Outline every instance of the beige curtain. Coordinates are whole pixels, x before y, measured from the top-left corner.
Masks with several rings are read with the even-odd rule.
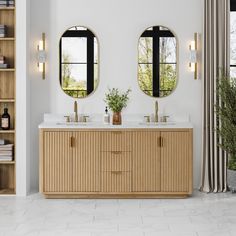
[[[227,190],[226,175],[226,155],[217,145],[219,138],[214,129],[219,125],[216,118],[214,105],[217,104],[215,90],[216,92],[216,80],[219,73],[219,69],[223,70],[223,72],[228,73],[229,69],[229,59],[230,23],[230,0],[205,0],[204,5],[204,36],[203,34],[204,42],[203,53],[204,57],[203,66],[204,66],[203,73],[203,136],[202,165],[202,173],[201,186],[200,190],[206,192],[224,192]]]

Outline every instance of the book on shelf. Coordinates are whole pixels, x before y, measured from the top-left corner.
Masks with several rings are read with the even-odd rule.
[[[0,0],[0,7],[14,6],[14,4],[15,4],[13,0]]]
[[[4,145],[0,145],[0,151],[5,150],[13,150],[14,145],[12,144],[6,144]]]
[[[0,55],[0,64],[5,64],[5,57]]]
[[[8,68],[8,64],[1,64],[0,62],[0,69],[4,69]]]
[[[0,157],[0,162],[3,161],[13,161],[13,157],[11,156],[4,156],[6,157],[2,156],[4,157]]]
[[[13,152],[12,150],[0,150],[0,156],[10,156],[14,153]]]
[[[0,145],[5,145],[6,144],[6,140],[2,139],[0,139]]]
[[[6,26],[4,25],[0,25],[0,37],[6,37]]]
[[[3,145],[0,145],[0,161],[12,161],[13,159],[13,146],[15,145],[11,144],[7,144]]]

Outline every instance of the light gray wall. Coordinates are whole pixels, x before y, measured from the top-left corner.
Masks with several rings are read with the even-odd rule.
[[[191,120],[194,125],[194,186],[198,186],[200,179],[201,137],[201,80],[194,81],[193,76],[188,67],[189,51],[189,44],[193,37],[194,32],[202,33],[202,17],[203,7],[202,0],[150,0],[146,1],[136,0],[122,0],[118,1],[102,0],[97,1],[91,0],[40,0],[31,0],[31,65],[32,69],[31,76],[31,189],[38,189],[38,133],[37,126],[42,120],[43,112],[63,113],[72,112],[73,99],[64,94],[61,89],[59,83],[58,45],[61,34],[68,28],[75,25],[88,26],[98,37],[100,45],[100,83],[96,92],[87,99],[79,100],[79,106],[80,112],[89,113],[102,113],[104,109],[104,94],[108,87],[118,87],[126,90],[129,86],[132,90],[131,101],[124,113],[153,113],[154,100],[140,92],[137,81],[137,45],[139,36],[147,27],[155,25],[163,25],[173,30],[178,37],[179,47],[179,77],[178,86],[174,93],[170,96],[159,100],[161,110],[165,109],[167,113],[173,114],[177,113],[190,114]],[[48,68],[46,81],[42,81],[35,67],[35,43],[43,30],[47,35],[48,52],[49,56],[47,64]]]
[[[30,15],[30,0],[22,0],[20,1],[16,1],[16,33],[15,31],[16,39],[16,181],[16,194],[19,196],[24,196],[28,194],[30,190],[30,125],[30,91],[29,68],[29,50],[28,46],[29,42],[29,35],[30,29],[29,25]]]
[[[50,60],[50,43],[49,45],[50,37],[50,28],[53,24],[50,17],[51,12],[50,11],[52,5],[51,2],[53,1],[43,0],[30,0],[31,3],[30,8],[30,42],[29,46],[30,50],[30,69],[29,73],[30,77],[30,86],[31,94],[30,103],[31,115],[30,132],[31,136],[30,149],[30,186],[31,192],[38,191],[39,179],[39,160],[38,156],[39,150],[38,125],[42,120],[43,114],[50,111],[50,85],[51,73],[48,69],[49,62],[46,67],[47,72],[47,76],[46,80],[42,80],[42,75],[38,71],[36,55],[37,57],[37,48],[38,42],[42,37],[42,33],[45,32],[47,41],[46,49],[49,53],[47,59],[48,63]]]

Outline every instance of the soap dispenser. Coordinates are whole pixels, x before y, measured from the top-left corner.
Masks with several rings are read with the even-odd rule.
[[[105,110],[104,119],[103,120],[104,124],[110,124],[110,114],[108,113],[108,109],[106,106]]]

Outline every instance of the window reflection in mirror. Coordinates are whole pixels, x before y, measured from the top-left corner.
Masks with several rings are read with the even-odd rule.
[[[63,90],[66,94],[72,97],[77,98],[83,98],[87,96],[93,92],[97,88],[98,84],[98,41],[95,35],[87,28],[77,26],[79,27],[72,27],[65,32],[62,36],[60,40],[60,83]]]
[[[168,28],[160,26],[155,26],[147,29],[143,32],[139,40],[138,49],[138,82],[141,89],[144,93],[150,96],[155,97],[164,97],[170,95],[175,88],[177,84],[177,44],[176,39],[174,35]]]

